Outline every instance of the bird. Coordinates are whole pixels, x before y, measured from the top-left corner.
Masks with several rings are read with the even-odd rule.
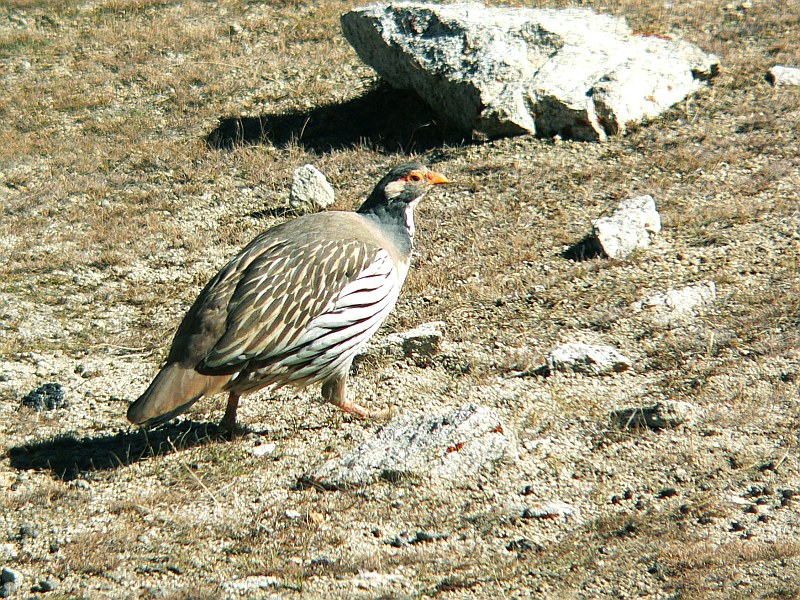
[[[128,407],[127,418],[132,424],[147,427],[162,425],[182,413],[203,397],[227,391],[228,397],[220,428],[231,433],[235,431],[240,396],[271,386],[291,385],[301,388],[320,382],[323,398],[345,412],[360,418],[381,417],[381,411],[373,412],[346,398],[346,385],[352,361],[394,308],[408,272],[415,239],[414,211],[420,201],[433,186],[450,182],[444,175],[414,162],[393,167],[378,183],[357,211],[332,211],[300,216],[260,233],[207,283],[180,323],[163,366],[144,393]]]

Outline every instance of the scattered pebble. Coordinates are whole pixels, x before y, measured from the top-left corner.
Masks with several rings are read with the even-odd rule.
[[[566,503],[558,501],[552,501],[526,507],[522,514],[522,519],[552,519],[562,517],[565,519],[575,516],[577,511],[574,507]]]
[[[664,400],[650,406],[620,409],[611,412],[611,419],[619,428],[648,428],[656,430],[674,428],[684,424],[688,424],[695,420],[699,410],[687,402],[679,401]]]
[[[62,387],[59,383],[54,383],[45,384],[28,393],[22,400],[22,404],[39,412],[61,408],[68,406]]]
[[[277,447],[277,443],[271,442],[270,443],[266,443],[255,446],[252,450],[253,454],[258,457],[264,457],[270,455],[274,452]]]
[[[546,358],[547,369],[551,372],[558,371],[565,372],[569,371],[594,375],[602,375],[622,372],[629,369],[632,365],[632,361],[611,346],[585,344],[581,343],[568,343],[557,347],[548,354]]]
[[[415,535],[411,537],[409,532],[404,532],[386,541],[390,546],[398,548],[423,543],[446,540],[449,538],[448,534],[429,533],[424,531],[417,531]]]

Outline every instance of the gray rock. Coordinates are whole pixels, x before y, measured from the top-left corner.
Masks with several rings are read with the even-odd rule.
[[[680,401],[662,400],[650,406],[629,408],[612,411],[611,415],[612,421],[616,426],[623,428],[648,428],[657,430],[677,427],[684,424],[691,424],[698,416],[699,410],[689,403]]]
[[[17,585],[21,585],[22,581],[22,574],[15,570],[9,567],[4,567],[0,573],[0,583],[12,583]]]
[[[409,357],[414,355],[428,357],[434,356],[440,352],[441,344],[446,326],[446,322],[440,321],[426,323],[407,331],[386,336],[382,348],[385,352]]]
[[[58,581],[52,578],[45,579],[41,579],[33,589],[32,591],[39,593],[44,593],[56,590],[58,587]]]
[[[492,137],[530,133],[548,136],[557,135],[584,140],[599,140],[625,131],[626,122],[653,117],[696,90],[719,71],[718,59],[689,44],[633,34],[624,18],[598,14],[589,9],[540,9],[493,7],[470,3],[439,4],[419,3],[374,4],[345,13],[342,18],[343,33],[362,59],[394,87],[415,90],[439,115],[463,131]]]
[[[698,313],[703,308],[713,303],[716,298],[716,288],[714,282],[706,281],[697,284],[678,289],[669,290],[664,293],[654,295],[632,305],[634,311],[644,313],[656,324],[671,327],[691,321]]]
[[[559,501],[549,501],[540,503],[526,507],[521,515],[523,519],[550,519],[559,518],[568,519],[577,516],[577,510],[572,506],[566,503]]]
[[[230,581],[222,584],[222,586],[226,591],[240,594],[256,592],[260,590],[266,590],[275,589],[283,587],[283,583],[281,579],[277,577],[271,576],[253,575]]]
[[[611,346],[602,346],[579,343],[568,343],[560,346],[551,351],[546,357],[546,366],[550,372],[557,371],[565,372],[569,371],[594,375],[601,375],[625,371],[632,366],[630,359],[620,353]]]
[[[800,67],[793,67],[777,65],[768,70],[766,78],[773,86],[779,86],[786,85],[795,86],[800,85]]]
[[[69,406],[65,399],[65,395],[61,384],[53,382],[45,384],[28,393],[22,400],[22,404],[32,408],[38,412],[53,410],[57,408],[63,408]]]
[[[492,409],[474,404],[468,404],[441,415],[413,414],[400,415],[382,427],[370,438],[345,456],[328,461],[301,478],[301,483],[332,489],[343,489],[369,484],[381,479],[395,481],[408,477],[424,478],[433,483],[471,476],[484,467],[505,459],[513,460],[517,457],[516,443],[509,431]]]
[[[652,237],[661,230],[661,219],[652,196],[645,195],[626,200],[620,203],[613,214],[593,221],[593,235],[607,256],[616,259],[624,259],[636,250],[644,248],[650,245]]]
[[[21,587],[23,578],[21,574],[17,571],[8,567],[4,567],[0,573],[0,598],[6,598],[11,597],[16,594]]]
[[[295,213],[309,213],[325,209],[334,203],[335,199],[334,191],[323,173],[311,164],[307,164],[294,171],[293,180],[289,198],[289,206]]]

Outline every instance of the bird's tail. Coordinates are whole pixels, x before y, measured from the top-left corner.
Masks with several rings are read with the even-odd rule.
[[[203,396],[218,393],[230,379],[231,375],[214,376],[204,375],[191,368],[184,367],[177,363],[172,363],[165,366],[158,374],[145,392],[128,407],[127,417],[130,422],[137,425],[151,426],[164,423],[188,409],[191,405]]]

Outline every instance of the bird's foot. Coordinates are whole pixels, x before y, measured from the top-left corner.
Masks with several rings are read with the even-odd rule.
[[[377,411],[371,411],[354,402],[344,401],[336,405],[342,410],[342,411],[362,419],[369,420],[389,420],[393,415],[393,408],[390,406],[389,408]]]

